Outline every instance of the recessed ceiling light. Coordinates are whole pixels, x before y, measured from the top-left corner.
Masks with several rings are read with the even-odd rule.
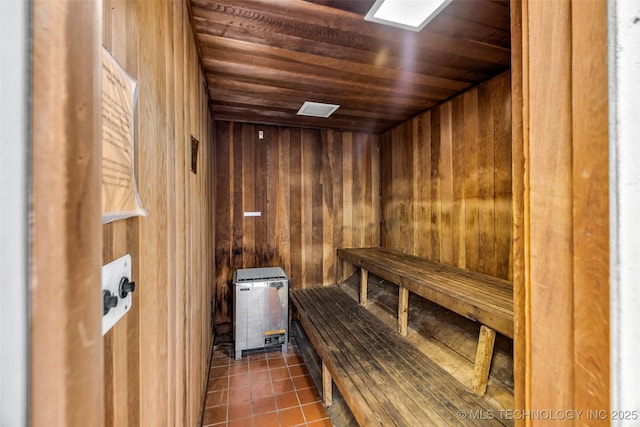
[[[306,101],[297,112],[298,115],[327,118],[340,107],[340,105],[332,104],[319,103],[315,102]]]
[[[453,0],[377,0],[365,16],[365,20],[379,23],[403,29],[414,31],[420,31]]]

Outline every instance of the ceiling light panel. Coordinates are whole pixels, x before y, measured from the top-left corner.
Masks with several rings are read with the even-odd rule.
[[[366,20],[407,30],[416,31],[420,31],[448,5],[453,0],[377,0],[364,18]]]

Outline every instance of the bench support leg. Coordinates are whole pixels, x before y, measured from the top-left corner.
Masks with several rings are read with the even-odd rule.
[[[409,293],[407,289],[403,287],[399,287],[398,315],[398,330],[399,334],[403,337],[407,335],[408,313],[408,301]]]
[[[326,407],[332,406],[332,378],[330,373],[324,362],[322,362],[322,371],[323,393],[323,400]]]
[[[366,306],[367,302],[367,298],[368,276],[368,271],[363,268],[361,268],[361,273],[360,294],[360,303],[362,306]]]
[[[482,396],[485,394],[487,385],[490,367],[492,358],[496,332],[482,324],[480,331],[477,351],[474,371],[474,375],[472,388],[475,394]]]

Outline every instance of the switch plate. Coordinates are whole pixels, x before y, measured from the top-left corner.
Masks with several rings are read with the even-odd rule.
[[[124,299],[119,296],[120,281],[123,277],[127,277],[131,282],[131,256],[128,254],[107,264],[102,267],[102,290],[107,290],[118,297],[118,302],[116,307],[110,309],[109,312],[102,317],[102,334],[105,335],[117,321],[121,319],[130,309],[132,304],[132,291]],[[102,310],[102,303],[99,308]],[[102,292],[100,294],[102,302]]]

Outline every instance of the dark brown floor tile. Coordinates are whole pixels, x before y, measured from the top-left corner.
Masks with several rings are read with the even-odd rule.
[[[219,406],[217,407],[206,408],[204,412],[203,419],[203,425],[216,424],[216,423],[225,422],[227,418],[227,406]]]
[[[315,385],[310,375],[304,375],[306,376],[301,376],[293,378],[294,385],[297,391],[298,390],[304,389],[306,388],[315,387]]]
[[[317,421],[328,417],[328,414],[324,405],[320,402],[316,402],[309,404],[301,406],[306,422]]]
[[[291,377],[295,377],[309,374],[309,372],[305,365],[292,365],[294,366],[289,366],[289,371],[291,375]]]
[[[293,354],[291,355],[287,355],[286,358],[287,363],[289,366],[303,364],[303,360],[301,356],[297,354]]]
[[[280,394],[275,396],[276,403],[278,410],[289,408],[296,406],[299,406],[298,398],[295,392],[287,392],[289,393]]]
[[[278,414],[274,412],[269,413],[255,416],[253,420],[254,422],[254,427],[279,427],[280,425]]]
[[[312,388],[303,389],[297,391],[299,401],[301,405],[303,405],[319,401],[321,401],[321,398],[316,388],[312,386]]]
[[[280,422],[282,427],[287,427],[299,425],[304,423],[304,418],[302,412],[299,407],[295,407],[287,409],[278,412],[280,418]]]
[[[286,355],[281,352],[282,351],[277,351],[273,350],[266,353],[266,357],[268,360],[282,358]],[[290,347],[291,349],[290,345],[288,351],[290,351]]]
[[[228,408],[228,419],[229,421],[246,418],[252,416],[252,412],[251,401],[235,402],[230,401]]]
[[[274,368],[269,370],[271,379],[272,381],[286,379],[290,378],[289,370],[285,367],[280,367],[282,368]]]
[[[259,415],[267,413],[276,411],[276,405],[275,400],[273,396],[268,396],[261,398],[253,399],[252,403],[253,413],[255,415]]]
[[[294,391],[294,385],[292,380],[288,378],[285,379],[272,381],[273,391],[275,395],[282,394],[288,392]]]
[[[209,378],[212,379],[218,378],[225,377],[229,376],[229,366],[218,366],[220,367],[215,367],[211,368]]]
[[[221,390],[209,392],[207,394],[205,402],[205,407],[211,407],[216,406],[227,405],[228,390],[227,389]]]
[[[229,387],[229,379],[225,377],[226,378],[218,378],[210,380],[209,379],[207,390],[210,391],[216,391],[226,389],[230,388]]]
[[[229,389],[228,394],[228,400],[229,404],[233,404],[237,402],[251,401],[251,389],[249,385]]]

